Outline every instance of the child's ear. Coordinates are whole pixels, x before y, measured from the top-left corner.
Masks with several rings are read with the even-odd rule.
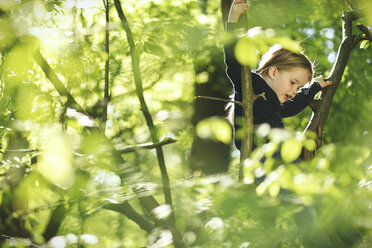
[[[278,73],[278,68],[276,66],[272,66],[269,68],[268,75],[270,79],[274,79]]]

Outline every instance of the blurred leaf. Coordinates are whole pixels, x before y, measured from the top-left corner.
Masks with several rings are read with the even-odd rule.
[[[205,72],[202,72],[196,75],[195,81],[200,84],[205,83],[207,83],[209,79],[209,73],[207,71],[203,71]]]
[[[280,186],[279,183],[275,182],[271,184],[270,184],[269,188],[269,192],[270,196],[274,198],[278,195],[280,190]]]
[[[257,63],[259,58],[255,47],[254,44],[251,39],[247,37],[242,37],[238,42],[235,47],[235,55],[238,61],[243,65],[247,65],[251,67],[252,68],[254,68]]]
[[[199,137],[203,139],[211,139],[223,142],[223,143],[228,144],[231,142],[232,136],[232,131],[231,127],[227,122],[226,120],[220,118],[214,117],[213,117],[203,120],[197,124],[196,131]]]
[[[288,163],[292,162],[298,158],[301,153],[302,145],[300,141],[296,139],[292,138],[288,140],[282,145],[281,151],[281,155],[284,161]]]
[[[0,3],[0,9],[2,9],[6,11],[9,11],[15,8],[19,3],[17,1],[9,0],[2,0]]]
[[[75,177],[75,170],[73,166],[73,162],[72,151],[71,147],[67,139],[62,134],[53,132],[53,129],[49,130],[45,130],[44,136],[53,135],[53,139],[47,140],[42,146],[42,152],[40,156],[40,160],[38,162],[38,171],[49,180],[53,183],[63,188],[69,188],[73,184]]]
[[[168,217],[171,213],[172,211],[170,206],[165,204],[166,205],[162,205],[158,206],[151,211],[155,214],[156,218],[160,220],[160,219],[164,219]]]
[[[316,148],[316,144],[314,140],[310,139],[306,139],[304,140],[303,141],[303,145],[307,150],[312,151]]]

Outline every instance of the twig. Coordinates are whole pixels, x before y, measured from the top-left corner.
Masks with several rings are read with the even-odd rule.
[[[130,27],[122,9],[120,0],[114,0],[117,12],[122,24],[122,26],[126,33],[127,40],[129,44],[130,48],[130,52],[132,63],[132,68],[134,76],[135,83],[137,95],[139,99],[142,111],[144,115],[148,128],[149,128],[152,140],[154,143],[158,143],[159,141],[157,134],[157,129],[154,124],[143,95],[142,80],[140,68],[140,59],[139,52],[136,47],[134,41]],[[170,205],[174,211],[173,205],[168,174],[166,169],[162,147],[157,147],[156,150],[157,157],[162,177],[164,195],[166,204]],[[173,210],[171,217],[173,221],[175,220],[174,216],[174,212]]]
[[[242,102],[238,101],[228,100],[221,98],[214,97],[204,96],[195,96],[194,99],[204,99],[213,100],[225,102],[229,103],[229,102],[237,104],[241,106],[242,106]]]
[[[161,142],[155,143],[147,143],[138,145],[126,146],[127,147],[116,149],[120,152],[123,153],[127,153],[135,151],[137,149],[152,149],[160,147],[164,145],[171,144],[177,142],[176,140],[168,137],[168,138],[163,139]]]
[[[265,92],[263,92],[259,94],[254,96],[254,101],[261,97],[265,100],[267,100],[266,95],[265,97]]]

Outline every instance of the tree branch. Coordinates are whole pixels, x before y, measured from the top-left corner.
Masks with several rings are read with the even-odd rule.
[[[119,17],[121,21],[123,29],[125,30],[128,43],[129,43],[132,62],[132,67],[136,88],[137,95],[139,99],[142,111],[146,120],[151,136],[153,142],[158,144],[159,140],[157,133],[157,129],[154,124],[143,95],[142,80],[140,68],[140,59],[139,52],[135,46],[134,41],[130,27],[121,7],[121,3],[120,0],[114,0],[116,9]],[[163,190],[165,198],[165,202],[174,210],[173,205],[168,174],[166,169],[162,147],[157,147],[156,150],[157,157],[162,177],[163,186]],[[175,220],[174,215],[174,211],[172,211],[172,219]]]
[[[109,28],[109,8],[110,4],[108,0],[103,0],[104,5],[105,9],[106,19],[105,38],[105,48],[107,56],[107,59],[105,63],[105,83],[104,92],[103,111],[103,115],[102,122],[103,130],[105,130],[107,118],[107,107],[109,100],[109,64],[110,60],[109,55]]]
[[[164,145],[171,144],[177,142],[176,140],[168,137],[157,143],[148,143],[136,145],[123,147],[124,148],[118,148],[117,150],[122,153],[127,153],[135,151],[137,149],[155,149]]]
[[[357,10],[354,10],[350,11],[343,11],[342,16],[342,29],[343,39],[345,39],[347,37],[352,35],[352,21],[353,21],[362,17],[362,15],[361,11]]]
[[[43,233],[43,236],[45,240],[46,241],[50,240],[52,237],[56,236],[56,235],[61,224],[67,213],[67,209],[65,208],[64,203],[62,203],[59,205],[53,210],[50,218],[46,228]]]
[[[238,101],[234,101],[221,98],[214,97],[204,96],[195,96],[194,99],[204,99],[213,100],[225,102],[229,103],[229,102],[237,104],[241,106],[242,106],[242,102]]]
[[[367,40],[371,41],[372,43],[372,33],[366,26],[362,25],[356,25],[356,27],[358,27],[366,36]]]
[[[329,81],[333,81],[333,84],[322,90],[322,99],[312,106],[315,111],[312,118],[305,131],[311,131],[317,133],[317,141],[316,139],[317,148],[313,151],[309,151],[305,149],[302,155],[302,159],[309,160],[314,157],[315,153],[320,146],[322,141],[322,134],[323,128],[328,117],[330,106],[334,95],[341,80],[352,49],[361,41],[357,36],[352,34],[352,21],[360,17],[359,11],[344,11],[342,18],[343,36],[343,40],[339,48],[336,60],[334,64],[329,77],[324,80]]]
[[[133,221],[140,226],[140,228],[149,233],[153,230],[154,226],[154,223],[142,215],[137,212],[126,200],[125,202],[117,204],[111,203],[104,205],[104,208],[110,210],[120,213],[124,215]]]
[[[60,96],[65,97],[67,97],[67,102],[64,104],[68,106],[68,107],[73,108],[82,113],[83,113],[92,119],[89,115],[84,109],[82,106],[77,103],[70,93],[65,87],[56,74],[52,69],[48,63],[43,57],[39,51],[34,54],[34,59],[36,62],[44,72],[55,88],[58,92]]]
[[[311,111],[316,112],[320,106],[320,99],[318,100],[313,100],[309,105],[309,107],[313,110]]]

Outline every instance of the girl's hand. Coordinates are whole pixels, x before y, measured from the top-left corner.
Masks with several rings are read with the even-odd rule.
[[[327,86],[332,84],[334,82],[330,81],[324,81],[323,75],[322,75],[318,77],[313,79],[313,81],[315,81],[319,83],[321,87],[322,88],[323,88]]]
[[[247,11],[249,6],[246,2],[245,4],[245,0],[234,0],[231,6],[228,18],[228,22],[233,23],[234,23],[238,22],[240,15],[245,14]]]

